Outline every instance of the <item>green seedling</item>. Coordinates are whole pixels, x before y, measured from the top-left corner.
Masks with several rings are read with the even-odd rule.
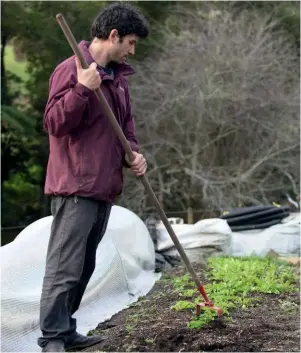
[[[131,334],[133,331],[135,327],[133,326],[135,325],[131,325],[129,324],[125,326],[126,329],[129,334]]]
[[[152,344],[153,343],[155,339],[153,338],[147,338],[146,340],[145,338],[145,343]]]
[[[199,293],[195,290],[197,289],[187,289],[189,290],[184,290],[184,291],[179,293],[179,296],[182,297],[191,297]]]
[[[133,323],[137,323],[139,319],[139,315],[140,316],[137,312],[137,314],[130,315],[127,319],[128,322]]]
[[[190,309],[194,309],[195,308],[195,304],[193,302],[187,301],[178,301],[175,305],[171,307],[173,309],[177,311]]]
[[[222,308],[224,316],[229,315],[231,311],[239,308],[246,311],[250,306],[257,305],[261,300],[258,295],[263,294],[273,294],[288,293],[297,289],[296,284],[296,274],[289,264],[266,257],[266,258],[253,256],[249,257],[219,257],[209,260],[209,265],[210,271],[208,277],[212,282],[204,286],[208,295],[216,305]],[[171,308],[175,310],[188,310],[195,308],[196,303],[202,302],[202,298],[198,294],[194,295],[195,291],[186,287],[193,287],[194,283],[190,281],[189,275],[183,275],[171,281],[179,296],[185,296],[188,300],[180,300]],[[210,322],[216,317],[216,313],[210,310],[205,309],[199,317],[195,317],[188,323],[188,327],[193,328],[199,328]],[[295,305],[282,304],[283,310],[291,310]],[[254,293],[258,294],[254,297]]]
[[[173,285],[176,291],[179,292],[183,291],[187,289],[195,288],[195,283],[193,282],[188,274],[185,274],[185,275],[177,277],[172,279],[171,282]]]

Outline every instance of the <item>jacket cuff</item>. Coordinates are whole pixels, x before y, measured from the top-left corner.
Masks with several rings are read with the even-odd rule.
[[[137,145],[134,143],[132,143],[130,142],[131,147],[132,151],[139,153],[139,149]],[[123,159],[123,166],[127,168],[130,168],[131,166],[131,165],[127,163],[126,158],[125,159],[126,154],[124,154]]]
[[[81,96],[85,97],[89,97],[90,94],[94,92],[87,87],[78,82],[77,82],[75,86],[74,87],[74,91]]]

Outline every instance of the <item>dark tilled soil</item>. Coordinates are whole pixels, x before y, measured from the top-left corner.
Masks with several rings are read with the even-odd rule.
[[[161,281],[157,282],[150,293],[132,306],[120,312],[104,323],[99,324],[97,330],[108,337],[101,345],[91,347],[85,351],[141,352],[200,352],[204,351],[229,352],[300,352],[300,292],[296,293],[276,295],[263,295],[261,304],[242,310],[237,310],[231,314],[231,321],[225,321],[225,327],[212,323],[200,329],[191,329],[186,327],[187,323],[192,319],[194,314],[193,310],[177,311],[170,309],[178,300],[183,300],[173,290],[173,286],[164,278],[177,276],[185,273],[185,269],[181,266],[163,274]],[[194,264],[194,268],[201,273],[199,266]]]

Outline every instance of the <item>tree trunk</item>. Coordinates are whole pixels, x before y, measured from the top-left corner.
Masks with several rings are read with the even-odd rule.
[[[1,39],[1,43],[2,47],[1,48],[1,104],[10,105],[11,103],[7,86],[6,74],[5,69],[4,58],[5,52],[5,48],[8,40],[8,36],[4,33],[2,31]]]

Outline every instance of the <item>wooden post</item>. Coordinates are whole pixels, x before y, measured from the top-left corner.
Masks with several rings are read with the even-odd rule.
[[[194,223],[193,216],[193,211],[192,207],[188,207],[187,212],[188,224],[192,224]]]

